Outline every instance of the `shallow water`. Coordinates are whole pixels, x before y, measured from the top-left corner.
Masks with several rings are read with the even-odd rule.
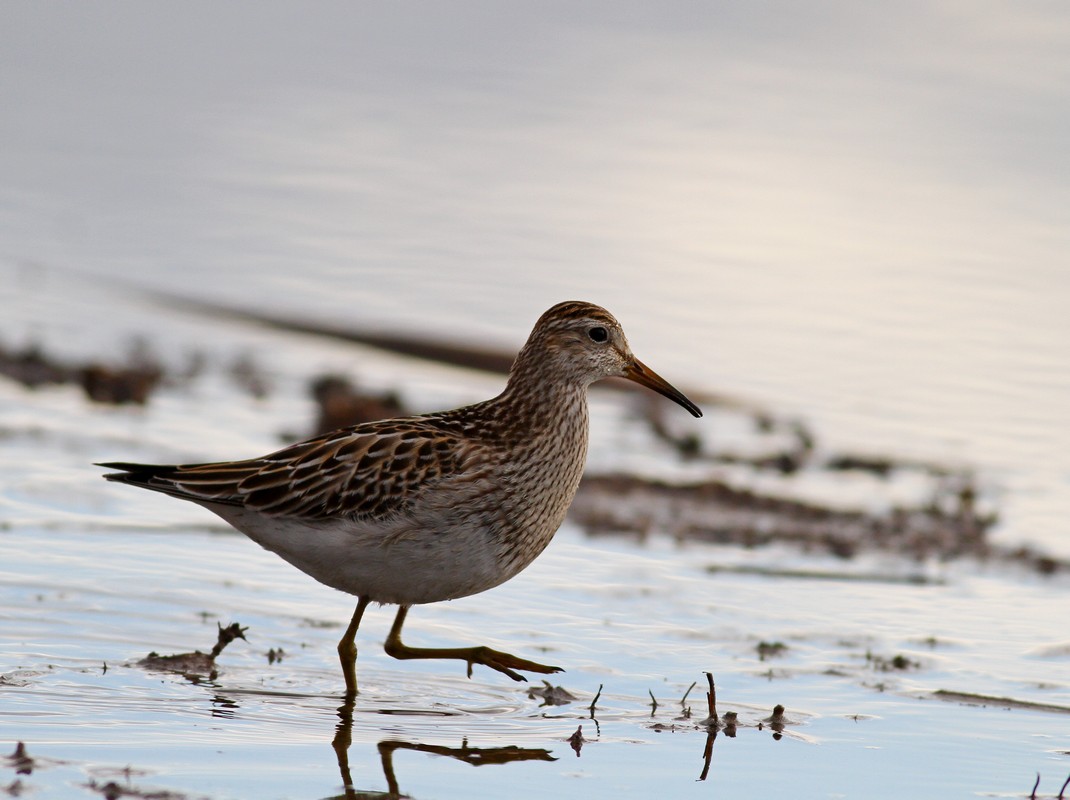
[[[543,707],[520,686],[478,669],[470,681],[458,665],[393,663],[379,649],[390,615],[374,611],[360,636],[360,693],[353,716],[348,761],[355,787],[385,790],[377,745],[382,741],[453,748],[520,748],[533,751],[531,759],[471,771],[460,760],[405,750],[395,755],[396,780],[412,796],[498,796],[522,780],[529,794],[683,794],[714,790],[696,783],[703,767],[704,669],[716,675],[719,710],[739,713],[738,736],[716,738],[708,780],[720,791],[796,792],[802,796],[935,794],[944,790],[1018,795],[1033,769],[1053,778],[1063,764],[1070,689],[1062,678],[1069,653],[1052,605],[1053,587],[1001,577],[954,575],[947,586],[923,587],[705,576],[702,566],[720,554],[703,549],[638,551],[616,543],[584,541],[569,529],[525,578],[495,592],[494,603],[476,598],[416,610],[408,638],[429,644],[481,640],[568,666],[554,681],[578,697],[566,706]],[[341,791],[335,749],[340,678],[332,647],[351,608],[345,598],[318,587],[237,535],[194,531],[26,529],[3,536],[4,562],[21,568],[2,573],[5,651],[16,660],[4,674],[3,728],[14,739],[25,739],[44,764],[25,782],[52,796],[78,796],[77,785],[134,767],[133,784],[219,797],[319,797]],[[146,672],[132,663],[150,648],[166,652],[209,647],[217,621],[248,624],[248,642],[237,641],[223,652],[218,677],[195,685],[175,675]],[[1062,713],[974,707],[932,699],[935,689],[977,692],[1063,706]],[[790,721],[780,742],[756,727],[780,702]],[[883,672],[865,654],[909,658],[917,667]],[[788,652],[762,662],[754,649],[760,640],[784,642]],[[577,759],[566,740],[581,724],[586,743]],[[681,699],[693,680],[700,683],[689,694],[690,719],[682,718]],[[280,663],[267,663],[269,647],[286,652]],[[593,720],[587,707],[602,685]]]
[[[845,3],[730,8],[687,4],[445,8],[324,6],[320,16],[282,6],[115,7],[107,25],[87,9],[9,5],[0,26],[0,175],[0,345],[35,343],[64,358],[119,358],[139,336],[177,372],[203,353],[203,375],[161,389],[144,410],[90,406],[73,386],[30,391],[0,379],[0,754],[24,740],[38,767],[20,780],[30,796],[88,797],[91,779],[212,797],[322,797],[340,794],[337,641],[350,600],[317,585],[192,507],[102,482],[91,461],[223,459],[264,452],[312,423],[304,381],[325,370],[349,373],[371,388],[398,388],[418,411],[490,397],[501,381],[353,347],[180,313],[121,290],[126,282],[242,306],[514,348],[544,307],[570,296],[602,302],[621,318],[640,357],[678,385],[750,398],[813,426],[823,447],[951,463],[976,472],[983,500],[1001,513],[996,538],[1070,555],[1070,385],[1068,113],[1070,18],[1060,6],[940,3],[887,8]],[[353,712],[348,762],[356,788],[386,791],[380,743],[391,742],[398,789],[415,797],[779,793],[802,797],[1023,796],[1039,771],[1049,797],[1070,771],[1068,584],[989,564],[909,564],[873,556],[848,564],[793,552],[586,538],[570,523],[530,571],[492,594],[415,610],[406,628],[413,643],[484,643],[567,667],[559,683],[580,699],[549,709],[497,674],[445,664],[392,661],[381,652],[390,610],[372,612],[359,639],[362,692]],[[610,397],[595,395],[591,468],[728,476],[718,465],[681,465]],[[216,621],[250,626],[220,657],[218,678],[198,683],[136,667],[141,656],[211,647]],[[785,478],[774,489],[848,504],[885,504],[892,489],[845,477],[820,484]],[[738,736],[717,736],[704,782],[704,670],[716,675],[720,710],[739,711]],[[922,575],[925,585],[710,572],[709,566]],[[253,357],[272,383],[266,399],[251,399],[228,376],[239,356]],[[983,707],[935,699],[936,690],[979,693],[1065,709]],[[457,757],[465,744],[529,758],[473,769]],[[713,413],[684,427],[721,440],[737,433]],[[791,721],[780,740],[756,726],[780,702]],[[760,641],[786,643],[782,656],[760,661]],[[14,766],[0,760],[0,789],[17,779]],[[577,758],[567,740],[581,724],[586,742]],[[900,654],[908,669],[880,669]]]
[[[848,563],[776,548],[758,550],[584,536],[568,522],[548,551],[523,576],[487,595],[416,609],[407,626],[409,641],[434,646],[478,641],[566,667],[553,681],[578,698],[568,705],[545,707],[522,686],[480,668],[467,680],[459,664],[392,661],[380,650],[392,613],[372,609],[359,635],[361,693],[342,734],[352,742],[344,751],[353,787],[425,797],[500,796],[524,786],[524,794],[787,792],[814,797],[972,792],[996,796],[1020,794],[1035,770],[1051,781],[1064,770],[1070,689],[1065,623],[1066,578],[1039,578],[1006,566],[905,564],[894,557],[870,556]],[[32,391],[4,382],[4,529],[0,536],[0,645],[2,649],[0,728],[12,747],[22,739],[40,763],[22,783],[48,797],[88,796],[91,781],[211,797],[326,797],[342,793],[343,770],[333,743],[339,735],[340,677],[334,647],[353,606],[193,507],[102,482],[89,459],[123,457],[154,459],[263,450],[312,415],[300,378],[315,359],[353,358],[354,350],[310,339],[222,325],[201,378],[160,391],[145,410],[90,406],[73,386]],[[371,384],[393,383],[418,403],[448,405],[469,391],[486,394],[492,379],[372,354],[357,356]],[[615,412],[615,397],[594,397],[595,463],[673,464],[638,420]],[[210,648],[217,622],[248,625],[247,642],[235,641],[219,656],[217,678],[196,681],[137,667],[141,656]],[[254,401],[226,379],[230,347],[255,346],[272,357],[274,392]],[[739,713],[737,736],[718,735],[706,767],[705,670],[717,679],[718,710]],[[853,575],[916,575],[927,583],[768,577],[730,570],[754,566]],[[189,334],[181,317],[133,303],[113,306],[113,317],[131,324],[145,312],[177,339]],[[1014,698],[1035,708],[984,707],[937,699],[940,690]],[[780,702],[790,721],[777,741],[765,720]],[[761,660],[760,642],[783,642],[786,652]],[[77,319],[82,289],[66,299],[69,322]],[[586,742],[577,757],[567,741],[580,725]],[[887,666],[898,655],[907,669]]]

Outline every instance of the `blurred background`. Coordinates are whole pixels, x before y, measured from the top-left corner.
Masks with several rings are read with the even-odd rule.
[[[97,343],[40,304],[25,316],[28,264],[68,274],[113,278],[246,308],[313,315],[316,319],[516,347],[542,309],[565,298],[604,304],[622,320],[640,356],[681,385],[744,395],[802,415],[829,437],[860,447],[977,465],[1010,491],[1004,519],[1019,534],[1069,553],[1062,524],[1070,512],[1070,165],[1070,14],[1059,2],[947,2],[930,3],[496,3],[76,5],[5,4],[0,32],[0,254],[9,272],[1,334],[13,344],[32,336]]]

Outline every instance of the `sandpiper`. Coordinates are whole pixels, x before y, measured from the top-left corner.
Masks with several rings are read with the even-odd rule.
[[[338,647],[348,698],[357,694],[355,635],[369,602],[400,605],[384,646],[387,654],[400,659],[446,658],[464,660],[470,678],[473,664],[484,665],[517,680],[526,680],[517,670],[547,674],[561,669],[484,647],[415,648],[401,642],[401,628],[411,606],[463,597],[495,587],[522,571],[544,550],[561,524],[577,490],[586,457],[588,437],[587,387],[595,381],[612,376],[628,378],[673,400],[699,418],[700,408],[633,356],[621,326],[609,312],[594,304],[573,301],[557,304],[542,315],[513,364],[505,390],[494,399],[449,411],[361,424],[308,439],[258,459],[184,465],[150,465],[116,462],[98,465],[116,471],[103,477],[167,494],[202,505],[257,542],[322,583],[358,597],[356,609]]]

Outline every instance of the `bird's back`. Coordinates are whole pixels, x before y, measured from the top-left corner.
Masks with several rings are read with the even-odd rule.
[[[578,486],[586,453],[587,421],[585,398],[577,397],[564,414],[550,413],[519,421],[507,408],[496,409],[493,401],[438,414],[365,424],[318,436],[256,459],[188,465],[150,465],[116,462],[101,465],[119,471],[105,476],[110,480],[142,487],[201,504],[262,545],[327,585],[383,602],[416,603],[455,598],[485,590],[512,577],[541,553],[561,524]]]

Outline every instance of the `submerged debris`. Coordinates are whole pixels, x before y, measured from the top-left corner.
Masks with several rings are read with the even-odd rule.
[[[687,689],[679,702],[682,710],[682,719],[687,719],[688,721],[691,717],[691,708],[687,704],[687,697],[697,684],[695,680]]]
[[[77,373],[78,381],[89,398],[95,402],[109,404],[131,404],[144,405],[162,377],[162,371],[157,368],[144,366],[132,367],[114,367],[94,363],[81,368]]]
[[[1036,795],[1039,787],[1041,778],[1040,773],[1037,773],[1036,779],[1032,788],[1031,794],[1028,796],[1029,800],[1040,800],[1041,796]],[[1059,792],[1055,797],[1055,800],[1064,800],[1068,786],[1070,788],[1070,776],[1068,776],[1066,780],[1062,785]]]
[[[206,676],[211,680],[216,676],[215,660],[229,643],[238,638],[245,639],[244,632],[249,628],[243,628],[237,623],[233,623],[225,628],[217,622],[218,638],[210,653],[206,654],[200,651],[162,656],[153,651],[139,661],[137,665],[147,669],[179,673],[191,680],[197,680]]]
[[[904,671],[921,667],[920,662],[914,661],[901,654],[897,654],[890,658],[874,654],[868,650],[865,655],[866,660],[872,667],[876,671],[885,672]]]
[[[933,692],[932,697],[941,700],[985,707],[992,706],[1001,708],[1030,710],[1061,714],[1070,714],[1070,706],[1051,703],[1046,703],[968,692],[941,689]]]
[[[270,648],[266,655],[269,665],[280,663],[286,655],[285,651],[281,648]]]
[[[593,719],[595,714],[596,705],[601,696],[603,688],[603,684],[599,684],[598,689],[588,709],[590,713],[591,718]]]
[[[704,672],[709,688],[706,694],[708,715],[701,721],[691,721],[689,725],[666,725],[662,723],[656,723],[650,727],[657,732],[684,730],[705,731],[706,739],[703,755],[703,767],[698,780],[703,781],[707,779],[711,768],[714,742],[719,734],[723,733],[730,738],[736,738],[741,725],[737,712],[727,710],[722,717],[718,717],[715,681],[712,672]],[[743,727],[754,727],[761,731],[767,727],[772,729],[774,740],[780,741],[787,726],[795,723],[785,716],[783,705],[779,704],[774,707],[772,715]],[[695,684],[691,684],[680,704],[685,702],[687,696]],[[692,716],[688,713],[682,720],[690,721]]]
[[[711,732],[715,732],[720,729],[721,723],[718,719],[716,703],[716,691],[715,684],[712,672],[705,672],[709,688],[706,694],[708,713],[707,717],[699,724]],[[733,727],[735,723],[735,715],[733,712]]]
[[[760,661],[765,661],[767,658],[780,657],[789,647],[783,643],[778,641],[774,642],[768,642],[763,640],[756,645],[756,650]]]
[[[35,760],[28,753],[24,742],[19,741],[16,745],[15,751],[10,755],[5,757],[5,760],[11,768],[15,769],[17,775],[31,775],[35,766]]]
[[[570,745],[575,752],[577,757],[580,757],[582,746],[588,740],[585,740],[582,734],[582,724],[577,729],[568,739]]]
[[[553,686],[549,681],[543,680],[543,687],[531,687],[528,691],[528,697],[532,699],[542,699],[542,706],[555,706],[568,704],[576,700],[577,698],[561,686]]]
[[[1051,558],[1026,547],[1010,548],[991,542],[987,536],[997,517],[977,511],[972,488],[965,487],[915,507],[898,507],[886,512],[841,509],[736,487],[718,479],[678,484],[621,473],[585,476],[569,514],[590,535],[630,533],[643,536],[656,531],[683,540],[696,540],[751,548],[776,543],[790,543],[808,551],[825,552],[847,559],[866,551],[889,552],[919,561],[931,558],[950,559],[963,556],[1021,564],[1046,574],[1070,569],[1070,562]]]
[[[45,355],[37,345],[30,345],[18,351],[8,350],[0,344],[0,374],[29,388],[34,389],[44,385],[65,383],[72,381],[72,373],[69,367],[60,364]]]
[[[107,800],[119,800],[123,798],[131,798],[135,800],[188,800],[188,795],[180,792],[165,790],[147,790],[134,786],[121,784],[115,781],[109,781],[105,783],[100,783],[92,779],[85,787],[99,793]]]
[[[919,559],[934,556],[946,557],[988,553],[984,535],[995,519],[977,515],[971,506],[947,511],[935,504],[917,508],[898,508],[886,514],[840,509],[734,487],[718,479],[680,485],[621,473],[586,477],[572,508],[573,518],[591,533],[663,531],[677,538],[754,547],[776,542],[786,542],[848,558],[863,550],[892,551]]]
[[[165,374],[161,365],[142,343],[136,341],[123,364],[107,364],[95,361],[80,363],[67,363],[48,355],[39,346],[31,345],[15,352],[0,345],[0,374],[20,383],[27,388],[36,389],[46,385],[79,384],[88,398],[96,402],[111,404],[133,404],[144,405]]]
[[[773,709],[773,713],[768,717],[763,719],[762,723],[768,724],[772,726],[780,725],[781,726],[788,724],[788,721],[785,715],[785,707],[781,704],[776,704]]]
[[[774,706],[773,713],[759,723],[759,730],[763,729],[763,726],[768,725],[773,732],[773,739],[780,740],[787,725],[792,723],[785,715],[785,706],[778,704]]]

